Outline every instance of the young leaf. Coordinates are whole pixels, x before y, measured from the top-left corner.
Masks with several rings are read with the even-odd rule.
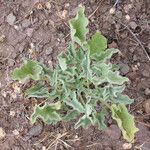
[[[41,118],[45,123],[50,124],[54,124],[61,120],[61,118],[59,114],[58,115],[57,110],[60,110],[61,106],[61,103],[59,102],[52,104],[45,103],[45,105],[41,107],[40,106],[36,106],[34,112],[31,117],[31,122],[34,124],[36,122],[37,118]]]
[[[88,33],[88,29],[86,28],[88,24],[88,20],[85,16],[84,12],[85,8],[84,7],[80,7],[77,14],[75,18],[71,19],[69,23],[70,24],[71,34],[72,41],[74,41],[78,43],[78,44],[82,46],[83,44],[86,40],[86,34]]]
[[[104,51],[107,47],[107,40],[100,32],[96,32],[92,37],[90,41],[88,41],[88,45],[90,50],[90,55],[101,53],[101,51]]]
[[[16,80],[23,81],[23,82],[27,79],[39,80],[40,78],[40,73],[41,75],[43,68],[39,65],[40,64],[36,62],[31,60],[26,60],[25,62],[24,60],[24,65],[20,68],[16,68],[13,73],[12,76],[13,80]]]
[[[26,94],[28,98],[34,97],[41,98],[45,98],[49,97],[49,95],[48,88],[46,87],[42,84],[38,84],[34,86],[33,86],[30,88],[26,90],[25,94]]]
[[[124,139],[125,139],[129,142],[134,142],[135,133],[138,131],[138,128],[135,127],[134,117],[130,114],[129,113],[125,105],[123,104],[118,104],[120,105],[113,104],[111,107],[112,114],[112,118],[117,121],[117,123],[122,132]]]

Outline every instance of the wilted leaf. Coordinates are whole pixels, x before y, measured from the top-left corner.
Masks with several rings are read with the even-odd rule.
[[[13,73],[12,76],[13,80],[25,81],[27,79],[39,80],[40,78],[40,74],[41,74],[43,69],[37,62],[30,60],[26,60],[25,62],[24,60],[24,65],[20,68],[16,68]]]
[[[41,107],[40,106],[36,106],[34,112],[31,117],[31,122],[34,124],[36,122],[37,118],[41,118],[45,123],[50,124],[54,124],[61,120],[61,118],[59,114],[57,113],[57,109],[58,111],[61,107],[61,103],[59,102],[52,104],[45,103],[45,105]]]
[[[94,54],[98,53],[96,54],[101,53],[101,51],[104,51],[107,47],[107,40],[100,32],[96,32],[92,37],[90,41],[89,40],[88,44],[90,51],[90,55]]]
[[[129,79],[125,77],[122,77],[121,74],[120,76],[118,71],[114,72],[111,71],[111,69],[108,73],[107,78],[108,82],[110,82],[112,84],[122,85],[123,83],[129,81]]]
[[[48,88],[46,87],[42,84],[37,84],[37,85],[30,87],[32,88],[27,89],[25,93],[28,97],[28,98],[35,97],[40,98],[44,98],[49,97],[49,95]]]
[[[72,40],[76,42],[80,45],[82,46],[83,44],[86,40],[86,34],[88,33],[88,29],[86,28],[88,24],[88,20],[85,16],[84,12],[85,8],[84,7],[80,7],[77,14],[75,18],[71,19],[69,23],[70,25],[71,32],[71,36]]]
[[[134,142],[135,133],[138,131],[138,128],[135,127],[134,117],[130,114],[129,113],[125,105],[123,104],[118,104],[120,105],[113,104],[111,107],[112,114],[112,118],[117,121],[117,123],[122,132],[124,139],[125,139],[129,142]]]

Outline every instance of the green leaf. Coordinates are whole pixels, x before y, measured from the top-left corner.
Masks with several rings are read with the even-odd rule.
[[[123,83],[129,81],[129,79],[125,77],[122,77],[121,74],[120,76],[118,71],[114,72],[111,71],[111,69],[108,73],[107,78],[108,82],[110,82],[112,84],[122,85]]]
[[[64,72],[67,68],[66,59],[61,57],[62,56],[58,57],[59,65]]]
[[[59,120],[60,122],[61,118],[59,114],[58,115],[57,110],[60,110],[61,106],[61,103],[59,102],[51,104],[45,103],[45,105],[41,107],[40,106],[36,106],[34,112],[31,117],[31,122],[34,124],[36,122],[37,118],[41,118],[45,123],[50,124],[56,124]]]
[[[76,110],[81,113],[84,113],[85,111],[84,107],[83,106],[78,100],[76,96],[76,93],[74,92],[72,92],[70,96],[71,96],[71,100],[66,100],[65,103],[70,106],[75,110]]]
[[[120,105],[113,104],[111,107],[112,114],[112,118],[117,121],[117,123],[122,132],[124,139],[125,139],[129,142],[134,142],[135,133],[138,131],[138,128],[135,127],[134,117],[130,114],[129,113],[125,105],[123,104],[118,104]]]
[[[85,54],[84,58],[81,65],[82,65],[83,71],[83,77],[84,75],[88,78],[87,79],[91,80],[92,76],[92,70],[90,68],[90,61],[89,52],[86,53],[88,54]]]
[[[93,113],[94,119],[96,124],[97,122],[98,124],[98,128],[99,130],[103,130],[107,128],[107,127],[105,123],[105,116],[109,113],[105,110],[107,109],[103,109],[99,112]]]
[[[88,41],[88,45],[90,50],[90,55],[101,53],[101,51],[104,51],[107,47],[107,40],[101,33],[97,31],[92,37],[90,41]]]
[[[34,97],[39,98],[45,98],[49,97],[49,95],[48,88],[46,87],[42,84],[38,84],[34,86],[33,86],[30,88],[26,90],[25,94],[26,94],[28,98]]]
[[[40,63],[30,60],[26,60],[25,62],[24,60],[24,65],[20,68],[16,68],[13,73],[12,75],[12,79],[14,80],[18,80],[23,82],[28,79],[39,80],[40,78],[40,73],[41,75],[43,68],[38,64]]]
[[[84,116],[79,119],[79,120],[75,125],[75,129],[76,129],[80,127],[87,128],[91,125],[91,121],[88,117],[87,118],[85,114]]]
[[[115,103],[118,103],[127,105],[128,104],[132,104],[134,101],[134,99],[130,99],[127,95],[118,94],[116,98],[115,99]]]
[[[120,51],[118,49],[110,48],[112,49],[108,49],[104,51],[102,51],[99,53],[94,54],[90,57],[93,59],[97,61],[97,62],[101,61],[99,62],[105,62],[111,58],[113,54],[117,53],[118,52]]]
[[[82,46],[86,40],[86,34],[87,34],[89,30],[86,28],[88,24],[88,20],[84,13],[85,9],[84,7],[80,7],[77,14],[75,18],[71,19],[69,22],[71,31],[71,35],[72,41],[74,41],[78,43],[78,44]]]
[[[64,122],[65,121],[69,121],[75,119],[79,114],[80,113],[74,110],[70,111],[69,111],[66,116],[63,117]]]

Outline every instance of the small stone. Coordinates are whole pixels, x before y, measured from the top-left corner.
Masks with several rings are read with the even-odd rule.
[[[107,147],[103,150],[112,150],[112,148],[108,147]]]
[[[125,17],[128,22],[130,20],[130,16],[128,15],[125,16]]]
[[[137,24],[133,21],[129,23],[130,27],[134,30],[136,29],[137,25]]]
[[[115,125],[111,125],[108,129],[105,130],[107,131],[105,131],[107,135],[111,138],[115,140],[118,140],[120,138],[121,134],[121,132],[119,128]]]
[[[150,76],[150,72],[148,70],[144,70],[142,73],[143,76],[145,77],[149,77]]]
[[[33,28],[27,28],[26,30],[26,34],[30,37],[32,37],[33,32]]]
[[[114,14],[116,10],[114,7],[112,7],[109,12],[110,14]]]
[[[51,8],[51,3],[50,2],[46,2],[45,5],[48,10],[52,9]]]
[[[122,145],[124,150],[130,150],[132,148],[132,144],[130,143],[125,143]]]
[[[137,55],[134,55],[133,57],[133,61],[137,61],[138,60]]]
[[[120,66],[120,70],[123,75],[125,75],[129,72],[130,68],[128,65],[129,64],[120,63],[119,66]]]
[[[37,124],[39,125],[36,125],[31,128],[30,129],[28,133],[27,132],[27,136],[31,138],[32,137],[33,137],[37,136],[41,134],[43,130],[43,125],[41,124]]]
[[[2,43],[6,40],[6,36],[5,35],[1,35],[0,38],[0,43]]]
[[[144,111],[148,114],[150,114],[150,98],[148,101],[147,99],[144,103],[143,108],[144,106]]]
[[[52,52],[54,50],[50,47],[46,49],[45,52],[46,55],[50,55]]]
[[[29,27],[31,24],[30,20],[28,19],[26,19],[22,21],[22,27],[25,28]]]
[[[13,117],[14,117],[16,113],[14,112],[16,111],[10,111],[9,115]]]
[[[8,66],[11,67],[15,65],[15,61],[12,59],[8,59]]]
[[[116,11],[116,14],[117,18],[121,19],[122,17],[122,11]]]
[[[2,127],[0,127],[0,140],[4,138],[6,135],[6,134]]]
[[[15,129],[15,130],[12,131],[15,136],[19,135],[19,131]]]
[[[6,20],[10,25],[14,25],[14,23],[16,20],[16,15],[15,17],[13,13],[11,13],[7,16]]]
[[[113,41],[113,42],[108,45],[109,48],[118,48],[118,47],[117,43]]]
[[[148,88],[146,88],[145,91],[145,95],[148,96],[150,95],[150,89]]]

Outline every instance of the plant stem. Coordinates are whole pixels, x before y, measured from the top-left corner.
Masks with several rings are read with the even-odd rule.
[[[106,102],[102,100],[100,100],[101,103],[111,110],[111,106]]]

